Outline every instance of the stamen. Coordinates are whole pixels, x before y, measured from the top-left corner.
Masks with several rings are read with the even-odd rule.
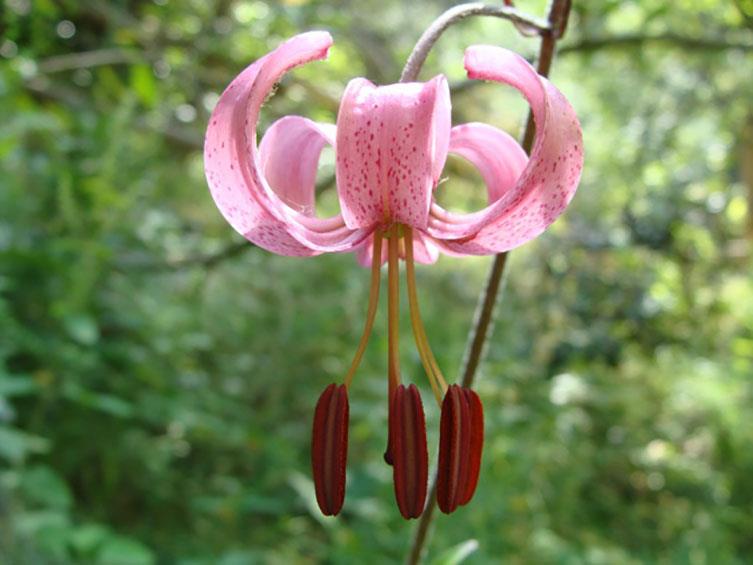
[[[470,414],[468,404],[461,388],[453,384],[448,390],[443,403],[440,424],[440,441],[437,474],[437,502],[441,511],[448,514],[454,511],[458,505],[458,499],[465,494],[468,471],[467,459],[469,455],[470,435],[469,418]]]
[[[328,386],[322,394],[316,406],[312,430],[311,462],[317,502],[322,513],[326,516],[338,515],[343,505],[345,492],[348,439],[349,405],[347,390],[344,385],[337,385],[333,383]]]
[[[437,502],[441,511],[448,514],[454,511],[458,506],[467,504],[473,496],[478,482],[483,444],[483,407],[475,391],[452,384],[448,389],[442,407],[440,426],[440,440],[437,473]]]
[[[411,320],[414,336],[421,360],[428,377],[437,402],[441,406],[443,393],[447,391],[448,386],[437,363],[429,344],[425,329],[421,318],[416,289],[412,229],[408,226],[404,226],[404,234],[406,257],[406,276]]]
[[[391,409],[395,392],[400,384],[401,379],[399,365],[399,241],[400,233],[397,225],[393,225],[390,229],[388,237],[388,405]],[[394,461],[393,446],[392,418],[390,418],[387,446],[384,455],[384,459],[387,464],[392,465]]]
[[[382,250],[382,236],[377,229],[374,233],[373,252],[370,292],[366,319],[362,336],[348,372],[344,380],[345,386],[349,388],[355,373],[361,361],[371,334],[377,309],[380,287],[380,278]]]
[[[390,231],[388,245],[388,364],[389,398],[392,399],[392,394],[401,381],[399,363],[399,267],[398,263],[399,255],[399,234],[396,224]]]
[[[470,443],[469,448],[467,480],[465,488],[458,501],[460,505],[465,505],[470,501],[475,492],[479,477],[484,436],[484,422],[483,407],[480,399],[476,392],[467,387],[463,389],[468,404],[470,415]]]
[[[418,518],[423,512],[426,500],[428,472],[428,458],[424,412],[419,392],[416,386],[412,384],[410,386],[398,385],[391,399],[389,428],[393,462],[393,477],[396,501],[401,514],[405,519]]]

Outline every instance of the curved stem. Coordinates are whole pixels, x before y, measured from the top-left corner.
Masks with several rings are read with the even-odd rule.
[[[479,306],[469,336],[469,342],[463,368],[462,387],[470,387],[473,383],[484,349],[488,333],[491,328],[500,285],[505,269],[508,252],[495,255],[485,287],[480,296]],[[564,32],[571,5],[570,0],[551,0],[549,7],[547,28],[555,31],[543,33],[538,56],[537,70],[540,75],[547,76],[550,70],[557,40]],[[407,561],[408,565],[416,565],[420,562],[426,543],[436,504],[437,478],[435,473],[430,489],[427,506],[417,526]],[[526,152],[530,152],[535,134],[535,128],[532,113],[529,113],[523,137],[522,145]]]
[[[548,33],[551,29],[551,22],[529,16],[512,7],[505,6],[501,7],[485,5],[481,3],[469,3],[459,5],[449,9],[439,16],[420,37],[409,57],[401,74],[400,82],[408,82],[415,81],[432,47],[444,32],[451,26],[468,17],[479,15],[502,18],[512,21],[518,28],[542,35]]]
[[[367,345],[373,326],[376,314],[380,289],[380,273],[381,267],[382,245],[383,238],[377,230],[374,234],[373,253],[370,290],[369,300],[366,319],[362,336],[348,372],[344,380],[345,387],[349,388],[355,373],[361,361]]]

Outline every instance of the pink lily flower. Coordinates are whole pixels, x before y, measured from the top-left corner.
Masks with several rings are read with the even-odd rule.
[[[318,123],[300,116],[287,116],[270,125],[258,147],[256,129],[261,105],[285,72],[304,63],[325,58],[333,41],[327,32],[309,32],[294,37],[243,70],[223,92],[207,128],[204,154],[206,175],[212,196],[226,220],[248,240],[273,253],[291,256],[312,256],[327,252],[356,252],[361,264],[372,265],[372,284],[364,333],[343,385],[330,385],[319,400],[314,421],[312,463],[318,503],[324,514],[338,514],[344,501],[348,413],[347,392],[368,340],[378,301],[381,265],[388,260],[389,371],[390,427],[386,460],[393,465],[397,505],[405,518],[419,517],[425,504],[427,464],[423,410],[417,388],[401,385],[397,347],[399,286],[399,258],[405,261],[409,303],[416,344],[437,400],[442,406],[439,504],[447,513],[470,500],[478,480],[483,432],[481,404],[474,392],[448,386],[434,359],[419,315],[413,262],[434,263],[440,252],[454,256],[496,254],[521,245],[542,233],[564,210],[575,193],[583,166],[582,134],[575,112],[561,93],[520,56],[503,48],[479,45],[467,48],[464,62],[469,78],[509,84],[521,92],[532,108],[537,134],[530,158],[509,134],[480,122],[451,127],[449,88],[445,76],[439,75],[429,81],[376,86],[362,77],[351,80],[343,94],[336,125]],[[465,215],[444,210],[433,197],[449,152],[460,156],[478,168],[488,191],[488,207]],[[314,206],[316,173],[321,152],[327,143],[335,149],[337,190],[342,213],[326,218],[317,217]]]

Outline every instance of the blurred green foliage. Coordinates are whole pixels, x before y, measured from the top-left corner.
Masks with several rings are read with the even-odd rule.
[[[353,387],[348,492],[344,514],[336,521],[319,516],[308,471],[309,426],[316,398],[326,384],[343,376],[361,331],[369,275],[348,255],[301,260],[277,257],[245,244],[218,215],[203,179],[201,141],[210,110],[232,76],[283,39],[304,29],[330,28],[337,42],[329,60],[292,72],[266,107],[262,126],[289,112],[334,122],[340,92],[354,75],[392,83],[420,32],[449,2],[349,1],[7,0],[0,25],[0,554],[1,563],[181,564],[398,563],[409,547],[412,525],[403,522],[394,506],[390,470],[384,463],[386,332],[382,316]],[[480,488],[474,501],[450,517],[438,516],[428,554],[429,563],[749,563],[753,558],[753,292],[750,273],[753,238],[753,3],[717,1],[577,0],[552,78],[574,103],[584,126],[587,168],[572,208],[547,234],[513,254],[496,327],[478,385],[487,413],[487,439]],[[454,86],[454,122],[482,120],[516,133],[526,113],[522,101],[506,88],[464,82],[461,50],[471,43],[503,44],[531,57],[538,46],[504,21],[473,19],[446,33],[423,74],[445,72]],[[457,373],[488,259],[447,259],[418,271],[421,299],[431,341],[447,374]],[[450,160],[439,198],[459,209],[477,207],[484,197],[478,175],[458,160]],[[406,322],[402,336],[404,373],[425,391],[433,458],[436,452],[437,415]],[[323,210],[335,205],[330,154],[322,165]],[[543,16],[544,0],[518,1],[519,8]]]

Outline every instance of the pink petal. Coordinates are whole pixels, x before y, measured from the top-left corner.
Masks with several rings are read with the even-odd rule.
[[[258,245],[273,252],[288,255],[310,255],[328,251],[347,251],[358,245],[368,234],[367,230],[351,230],[345,227],[341,217],[322,219],[312,217],[290,207],[269,185],[264,177],[256,145],[256,127],[262,103],[284,73],[294,67],[326,56],[333,39],[325,32],[309,32],[292,38],[248,67],[234,79],[222,95],[210,119],[205,140],[204,156],[205,172],[213,198],[225,218],[236,230]]]
[[[374,239],[371,235],[355,252],[356,258],[359,264],[364,267],[369,267],[372,265],[373,257],[373,251]],[[387,247],[386,242],[382,247],[382,251],[381,264],[384,264],[387,260]]]
[[[317,169],[321,151],[326,144],[334,145],[335,135],[335,126],[330,124],[321,124],[299,116],[286,116],[272,124],[265,134],[259,146],[259,158],[265,178],[276,194],[290,207],[308,216],[315,216],[315,189]]]
[[[515,139],[505,132],[486,124],[470,123],[457,126],[451,130],[450,152],[462,156],[478,168],[487,187],[489,205],[495,202],[516,186],[517,181],[528,162],[528,157]],[[481,211],[470,213],[456,213],[447,211],[435,202],[432,204],[430,224],[434,230],[441,230],[446,234],[448,239],[457,239],[475,234],[495,219],[496,207],[488,206]],[[450,254],[448,249],[442,246],[445,253]]]
[[[489,203],[497,201],[508,191],[514,187],[517,180],[528,162],[528,156],[516,140],[507,133],[492,126],[481,123],[469,123],[454,127],[451,131],[451,137],[449,151],[466,159],[477,167],[487,187]]]
[[[414,258],[416,262],[423,264],[432,264],[436,262],[439,256],[439,249],[431,238],[419,232],[414,232],[413,236],[414,242]]]
[[[509,84],[522,92],[531,105],[536,125],[536,140],[528,163],[513,186],[509,186],[509,178],[522,159],[517,148],[500,135],[474,128],[474,132],[468,132],[466,143],[476,149],[475,162],[488,182],[501,182],[499,186],[489,188],[490,194],[499,198],[482,211],[467,215],[438,212],[426,231],[446,250],[464,254],[492,254],[512,249],[539,235],[561,214],[574,195],[579,181],[583,163],[582,134],[575,112],[561,93],[546,79],[542,77],[521,57],[510,51],[501,48],[485,46],[473,46],[466,51],[465,64],[469,77]],[[480,148],[492,138],[495,144],[508,147],[502,157],[505,163],[491,164],[491,153]]]
[[[364,79],[355,79],[350,82],[343,96],[338,116],[337,139],[337,178],[339,195],[345,223],[350,228],[368,227],[379,223],[400,222],[422,229],[427,225],[431,195],[445,161],[449,137],[450,119],[449,91],[446,80],[441,74],[427,83],[404,83],[378,87]]]

